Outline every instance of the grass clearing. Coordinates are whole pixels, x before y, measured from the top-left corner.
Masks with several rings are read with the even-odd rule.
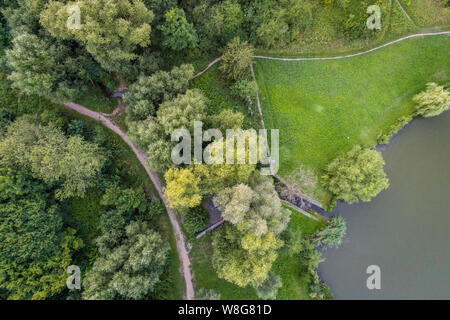
[[[351,40],[345,37],[339,30],[340,26],[345,21],[343,12],[333,5],[324,5],[318,1],[311,0],[309,1],[312,8],[312,16],[313,18],[311,26],[301,33],[297,40],[287,47],[281,48],[270,48],[272,49],[258,48],[256,51],[257,55],[280,56],[286,57],[293,56],[328,56],[345,52],[353,52],[360,51],[364,48],[372,47],[384,39],[388,32],[390,23],[391,7],[391,0],[381,0],[379,4],[382,12],[381,21],[381,30],[374,35],[368,38],[353,39]]]
[[[211,263],[211,258],[213,253],[213,249],[211,243],[211,233],[208,234],[195,242],[190,254],[196,289],[203,288],[212,289],[221,294],[221,299],[252,300],[258,299],[254,289],[251,287],[242,288],[222,279],[218,278],[214,269]],[[295,255],[288,255],[280,251],[279,255],[272,268],[274,272],[282,277],[283,286],[279,290],[277,299],[282,300],[286,300],[290,299],[297,300],[308,300],[307,287],[310,275],[302,274],[300,259]],[[323,220],[317,221],[310,219],[291,209],[288,209],[292,211],[291,220],[288,227],[294,232],[299,232],[304,235],[311,234],[325,223]]]
[[[279,289],[277,297],[278,300],[309,300],[310,298],[307,291],[309,280],[309,274],[302,271],[302,265],[300,259],[295,255],[291,255],[280,253],[271,270],[276,274],[281,275],[283,286]],[[314,233],[319,228],[325,224],[324,220],[318,221],[308,218],[292,209],[288,208],[292,212],[291,216],[291,220],[288,227],[291,231],[305,235]]]
[[[111,98],[105,95],[105,94],[98,86],[92,88],[76,101],[73,101],[84,106],[91,110],[108,114],[113,112],[114,108],[116,107],[117,103],[116,99]]]
[[[203,94],[209,99],[210,114],[217,114],[226,109],[230,109],[236,112],[241,112],[244,116],[244,129],[251,128],[258,130],[261,126],[258,113],[256,107],[254,107],[253,114],[250,114],[247,106],[239,99],[233,97],[230,87],[232,84],[227,83],[223,78],[219,69],[220,62],[213,66],[205,73],[201,76],[193,80],[191,84],[191,88],[196,88],[201,89]]]
[[[375,146],[378,135],[383,132],[399,118],[412,113],[413,107],[412,99],[413,95],[424,89],[427,82],[433,81],[446,85],[450,78],[449,60],[450,54],[450,42],[447,35],[409,39],[366,55],[346,59],[323,61],[279,61],[255,59],[256,76],[259,87],[266,129],[280,129],[280,176],[287,176],[301,164],[321,175],[328,163],[340,154],[348,151],[355,145]],[[331,197],[319,187],[316,195],[322,203],[327,204]]]
[[[439,25],[450,24],[450,8],[445,8],[443,4],[441,4],[439,0],[399,0],[404,8],[408,13],[416,24],[421,27]]]
[[[407,17],[401,9],[398,3],[394,0],[391,12],[390,23],[388,33],[388,37],[397,38],[405,34],[413,33],[418,32],[416,28]]]

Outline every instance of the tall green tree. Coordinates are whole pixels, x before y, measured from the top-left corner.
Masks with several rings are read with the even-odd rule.
[[[290,211],[282,207],[279,197],[275,190],[272,182],[269,178],[254,174],[250,180],[249,185],[241,184],[220,191],[214,199],[214,204],[221,210],[224,220],[229,222],[237,227],[237,229],[243,232],[251,232],[257,236],[261,236],[269,232],[273,232],[276,236],[285,230],[289,221]]]
[[[19,89],[22,93],[30,95],[37,94],[49,95],[53,90],[53,86],[57,76],[51,71],[54,67],[54,57],[52,57],[48,44],[38,38],[37,36],[28,34],[22,34],[12,40],[13,49],[6,51],[8,66],[14,71],[8,78],[13,81],[13,87]]]
[[[227,224],[213,234],[213,246],[214,250],[212,258],[212,262],[218,276],[241,287],[252,286],[260,286],[267,278],[273,263],[277,257],[277,250],[283,245],[282,241],[276,238],[272,232],[270,232],[261,237],[257,237],[252,233],[244,234],[238,230],[231,224]]]
[[[364,149],[359,146],[356,146],[346,154],[340,156],[334,160],[327,166],[326,173],[322,178],[325,187],[337,197],[349,203],[353,203],[358,202],[360,198],[363,201],[369,201],[383,190],[389,186],[389,182],[383,169],[385,163],[380,153],[374,150],[368,149]]]
[[[83,298],[92,300],[103,299],[144,299],[149,297],[159,280],[167,261],[169,249],[169,245],[162,240],[158,233],[150,229],[147,223],[133,221],[126,228],[126,237],[121,245],[111,250],[96,260],[92,268],[87,274],[83,282],[84,289]]]
[[[241,41],[237,36],[227,44],[223,53],[220,68],[226,78],[234,81],[246,78],[249,76],[251,59],[254,53],[253,47],[245,41]]]
[[[214,199],[214,203],[221,211],[226,224],[221,230],[213,235],[213,265],[219,277],[242,287],[250,286],[259,287],[268,279],[270,268],[277,257],[277,250],[283,246],[283,242],[280,238],[280,234],[285,230],[290,218],[290,211],[282,208],[272,182],[269,178],[254,174],[247,185],[241,184],[222,190]]]
[[[196,31],[194,28],[193,24],[188,22],[183,9],[173,8],[165,14],[165,22],[159,27],[163,35],[163,39],[162,44],[167,47],[171,49],[176,51],[180,51],[186,48],[195,48],[198,42],[198,39]]]
[[[175,67],[169,72],[163,71],[159,71],[147,77],[145,76],[140,76],[137,81],[133,84],[125,95],[124,102],[128,104],[127,113],[128,114],[127,121],[136,121],[145,120],[147,117],[155,115],[157,108],[162,102],[170,100],[176,97],[177,94],[185,93],[188,87],[188,83],[194,73],[192,65],[183,64],[179,67]]]

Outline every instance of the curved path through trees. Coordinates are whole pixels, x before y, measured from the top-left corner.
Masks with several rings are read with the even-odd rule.
[[[163,193],[160,179],[156,173],[150,170],[146,163],[146,156],[143,152],[136,148],[123,131],[117,126],[110,121],[109,116],[115,116],[120,114],[120,109],[116,108],[111,114],[98,113],[78,104],[68,102],[63,104],[67,108],[100,122],[121,137],[126,144],[130,147],[146,171],[149,177],[152,181],[166,207],[173,230],[176,242],[178,254],[181,264],[181,271],[185,280],[186,291],[185,294],[185,299],[190,300],[194,299],[195,295],[192,280],[191,265],[184,236],[175,214],[169,206]],[[254,56],[251,58],[262,59],[278,60],[285,61],[304,61],[327,60],[343,59],[363,55],[411,38],[426,36],[450,34],[450,31],[445,31],[441,32],[434,32],[409,35],[363,52],[341,56],[325,57],[316,57],[282,58],[263,56]],[[214,60],[202,71],[196,74],[192,79],[194,79],[202,75],[210,68],[221,60],[221,56]]]
[[[173,228],[173,232],[176,240],[176,244],[181,266],[181,271],[184,277],[186,290],[185,295],[185,299],[190,300],[194,300],[194,292],[192,280],[192,275],[190,267],[191,265],[186,245],[185,239],[175,214],[169,206],[163,193],[160,179],[156,173],[150,170],[146,163],[146,156],[143,152],[136,148],[132,142],[122,130],[108,119],[106,115],[91,110],[83,106],[68,101],[64,106],[83,115],[100,122],[121,137],[124,142],[130,147],[146,171],[153,183],[168,212],[169,218]]]

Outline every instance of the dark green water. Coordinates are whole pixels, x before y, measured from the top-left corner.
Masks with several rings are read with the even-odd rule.
[[[339,204],[334,213],[345,217],[348,226],[347,235],[342,246],[337,249],[328,249],[324,254],[327,260],[319,266],[319,272],[322,278],[330,287],[336,299],[450,299],[450,239],[449,235],[450,217],[450,172],[449,168],[450,148],[450,110],[440,116],[428,119],[416,120],[401,131],[382,152],[386,162],[386,171],[390,180],[390,187],[371,202],[351,205]],[[378,265],[381,270],[381,290],[368,290],[366,284],[366,270],[369,265]]]

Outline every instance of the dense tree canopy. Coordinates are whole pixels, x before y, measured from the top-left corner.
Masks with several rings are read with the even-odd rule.
[[[159,71],[147,77],[145,76],[140,76],[136,82],[129,89],[124,98],[124,102],[128,104],[127,112],[128,114],[128,121],[136,121],[148,119],[147,117],[155,115],[157,108],[162,102],[170,100],[176,97],[176,94],[185,93],[187,89],[189,81],[193,75],[194,71],[192,66],[184,64],[179,67],[175,67],[169,72],[163,71]]]
[[[277,257],[276,251],[282,246],[283,242],[275,237],[271,231],[260,238],[251,233],[243,234],[233,226],[231,224],[227,224],[213,234],[213,246],[214,250],[212,262],[218,276],[241,287],[252,286],[259,286],[266,280],[273,263]]]
[[[191,23],[188,22],[183,9],[173,8],[165,14],[165,22],[160,27],[164,38],[162,44],[167,47],[171,49],[176,51],[180,51],[186,48],[195,48],[197,44],[198,40],[196,31]]]
[[[129,131],[131,138],[143,149],[147,151],[149,166],[153,169],[160,172],[164,172],[172,166],[171,152],[176,143],[171,141],[171,135],[177,129],[186,128],[193,137],[194,125],[194,121],[204,121],[207,115],[206,113],[207,103],[206,99],[199,90],[189,90],[183,95],[179,95],[172,100],[163,102],[159,108],[155,117],[150,117],[143,121],[131,123]]]
[[[158,233],[150,229],[146,222],[133,222],[126,227],[126,238],[122,241],[121,245],[116,247],[97,259],[94,264],[92,269],[88,272],[83,282],[85,289],[83,293],[83,298],[88,299],[143,299],[149,296],[152,292],[157,284],[166,264],[169,250],[169,245],[163,241]]]
[[[249,185],[243,184],[238,184],[231,188],[227,188],[220,191],[214,199],[214,203],[223,213],[223,218],[227,221],[234,225],[242,232],[250,232],[258,236],[262,236],[272,231],[276,236],[285,230],[289,221],[290,211],[282,208],[281,203],[270,179],[256,174],[250,180]]]
[[[63,227],[63,222],[61,209],[47,193],[48,187],[24,174],[8,169],[0,169],[0,287],[8,290],[8,299],[45,299],[61,292],[65,287],[67,276],[65,272],[67,267],[72,261],[72,254],[83,246],[82,240],[75,235],[75,230]]]
[[[138,47],[144,48],[150,45],[151,23],[155,15],[148,10],[142,1],[138,0],[131,1],[127,0],[112,1],[104,0],[83,0],[75,2],[80,11],[81,27],[67,28],[67,22],[72,14],[67,10],[72,3],[64,1],[53,1],[48,3],[45,10],[40,15],[40,23],[57,39],[74,39],[84,45],[89,53],[100,63],[103,68],[109,71],[120,71],[132,61],[137,58],[136,51]]]
[[[7,132],[0,141],[0,165],[7,167],[31,172],[34,177],[48,184],[60,184],[61,186],[56,193],[57,197],[61,199],[77,196],[83,196],[87,188],[93,184],[93,179],[101,170],[105,160],[97,145],[85,141],[79,135],[67,137],[57,128],[50,126],[44,126],[37,124],[29,118],[20,118],[9,126]]]
[[[262,285],[267,278],[270,269],[277,256],[277,250],[284,244],[279,236],[286,228],[290,218],[290,211],[281,207],[280,201],[269,178],[255,174],[250,180],[249,185],[240,184],[223,190],[215,197],[214,202],[223,213],[223,217],[227,222],[220,232],[216,232],[213,237],[214,252],[213,257],[213,264],[219,277],[243,287],[249,285],[258,287]]]

